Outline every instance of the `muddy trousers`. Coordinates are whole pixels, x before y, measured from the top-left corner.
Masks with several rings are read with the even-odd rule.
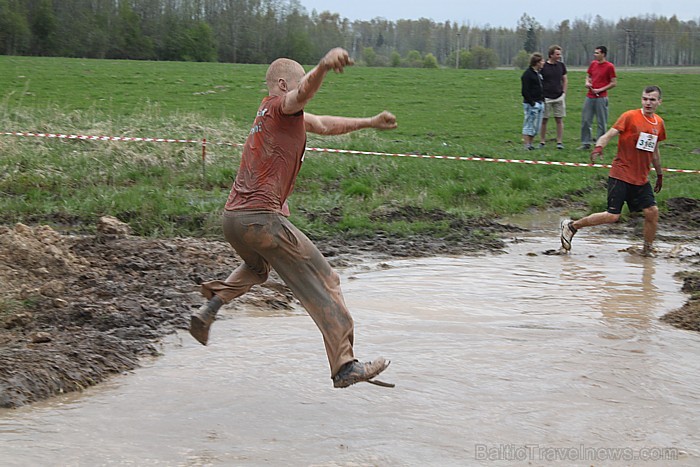
[[[345,304],[340,287],[340,278],[314,244],[284,216],[270,211],[225,211],[223,218],[224,236],[244,262],[223,281],[213,281],[202,283],[202,294],[209,299],[215,294],[226,303],[246,293],[252,286],[266,281],[272,267],[303,305],[320,330],[323,338],[332,376],[336,374],[345,363],[353,361],[354,325],[353,320]]]

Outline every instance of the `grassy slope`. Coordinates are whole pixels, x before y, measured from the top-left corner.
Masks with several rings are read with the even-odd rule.
[[[248,65],[90,60],[0,56],[0,131],[31,131],[187,138],[242,142],[263,92],[264,65]],[[132,223],[139,233],[151,235],[218,234],[218,215],[237,167],[238,149],[210,145],[203,182],[200,148],[196,145],[28,140],[3,135],[0,139],[0,222],[30,221],[53,216],[90,223],[97,215],[112,214]],[[565,136],[566,151],[548,150],[525,154],[520,145],[521,109],[518,70],[380,69],[354,67],[339,75],[331,75],[307,110],[314,113],[368,116],[387,108],[398,116],[400,128],[391,132],[366,131],[336,138],[310,137],[309,146],[399,153],[541,159],[550,161],[587,162],[588,155],[577,150],[584,75],[582,70],[571,70]],[[378,226],[367,214],[385,205],[404,204],[445,210],[458,215],[505,215],[572,194],[587,202],[593,211],[604,208],[606,169],[542,166],[337,154],[309,153],[292,199],[295,221],[314,234],[373,231],[377,226],[396,233],[436,229],[434,224],[397,222]],[[660,112],[666,121],[670,140],[662,146],[663,166],[700,170],[700,163],[691,151],[697,148],[699,100],[691,98],[700,92],[700,74],[618,70],[620,84],[611,93],[611,123],[623,110],[638,107],[641,90],[645,84],[659,84],[666,94]],[[668,174],[659,201],[678,196],[700,197],[699,174]],[[339,223],[326,222],[332,213]]]

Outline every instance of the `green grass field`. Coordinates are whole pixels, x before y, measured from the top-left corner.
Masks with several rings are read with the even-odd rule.
[[[264,65],[93,60],[0,56],[0,132],[19,131],[198,139],[214,142],[242,143],[264,92]],[[89,226],[98,215],[111,214],[129,222],[142,235],[219,235],[218,216],[237,168],[238,149],[216,144],[209,145],[205,167],[202,163],[200,146],[193,144],[64,141],[0,135],[0,222],[67,222]],[[588,153],[576,150],[580,131],[580,113],[584,97],[583,70],[570,70],[564,150],[523,151],[520,139],[522,118],[519,70],[402,69],[353,67],[340,75],[331,75],[306,110],[313,113],[369,116],[387,108],[398,116],[399,129],[388,132],[365,131],[340,137],[310,136],[308,146],[394,153],[539,159],[545,161],[588,162]],[[406,158],[309,152],[292,197],[293,221],[314,235],[372,232],[381,229],[398,234],[449,229],[444,225],[427,225],[421,222],[378,224],[369,213],[386,205],[408,205],[439,209],[461,216],[500,216],[546,205],[550,200],[566,196],[586,202],[591,212],[604,209],[606,169]],[[700,105],[700,73],[672,69],[618,70],[618,86],[611,91],[610,124],[625,110],[639,107],[642,87],[657,83],[665,93],[659,112],[666,121],[669,138],[661,147],[663,167],[700,170],[697,153]],[[668,174],[658,201],[677,196],[700,197],[699,174]],[[341,222],[325,223],[323,214],[341,208]],[[614,149],[607,148],[605,163],[609,163]],[[553,121],[547,136],[553,138]]]

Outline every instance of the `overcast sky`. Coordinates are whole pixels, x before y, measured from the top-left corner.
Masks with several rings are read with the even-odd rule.
[[[388,20],[429,18],[437,22],[451,21],[472,26],[489,26],[515,28],[520,17],[525,13],[534,18],[544,27],[553,27],[566,19],[592,19],[599,15],[607,20],[615,21],[627,17],[653,15],[670,17],[675,14],[681,21],[700,20],[700,8],[698,0],[631,0],[593,1],[569,0],[545,1],[499,0],[340,0],[299,0],[309,13],[315,8],[318,12],[327,10],[352,20],[370,20],[380,16]]]

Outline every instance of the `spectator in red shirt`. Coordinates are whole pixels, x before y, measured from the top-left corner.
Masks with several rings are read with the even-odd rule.
[[[585,100],[582,112],[581,141],[582,144],[579,149],[590,150],[592,143],[592,125],[594,116],[597,122],[597,135],[596,139],[600,138],[607,130],[608,110],[608,91],[616,86],[617,80],[614,66],[611,62],[607,61],[607,48],[604,46],[599,46],[595,48],[594,55],[595,59],[591,63],[588,68],[585,82],[585,86],[588,91]]]

